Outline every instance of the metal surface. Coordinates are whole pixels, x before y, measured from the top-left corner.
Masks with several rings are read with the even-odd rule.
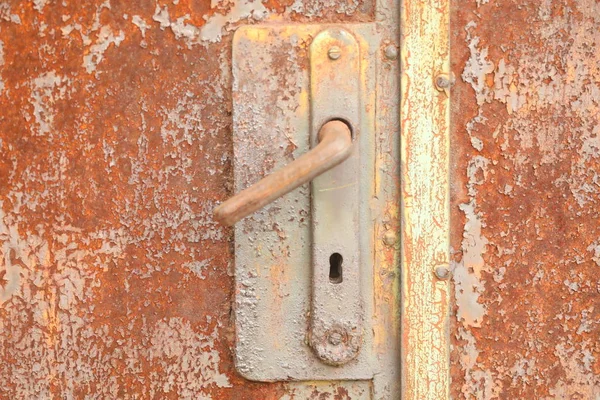
[[[398,9],[395,0],[257,1],[246,0],[121,2],[100,0],[76,1],[0,1],[0,302],[0,397],[4,398],[181,399],[397,399],[399,361],[398,244],[383,243],[387,232],[399,232],[398,111],[398,64],[383,56],[386,45],[398,47]],[[383,45],[369,47],[372,64],[378,64],[377,83],[369,86],[369,102],[377,110],[372,148],[374,185],[370,202],[373,212],[373,227],[365,233],[373,239],[374,283],[372,319],[375,376],[373,380],[281,383],[253,383],[240,377],[234,368],[233,273],[233,231],[214,222],[211,209],[232,195],[232,35],[240,25],[271,22],[297,24],[375,23]],[[269,97],[289,76],[308,71],[308,62],[288,70],[286,59],[307,50],[303,42],[296,42],[292,51],[273,52],[277,80],[257,96]],[[270,247],[284,264],[290,238],[274,235]],[[308,147],[298,148],[283,136],[274,143],[283,147],[288,162],[292,151],[297,156]],[[284,97],[270,101],[270,108],[294,106]],[[253,177],[256,181],[270,164],[268,157]],[[272,334],[279,332],[274,318]],[[262,69],[252,66],[258,76]]]
[[[600,91],[600,2],[586,0],[530,2],[507,0],[502,2],[486,1],[454,1],[452,9],[452,69],[457,79],[452,91],[452,152],[453,158],[452,233],[454,298],[452,336],[452,397],[458,399],[600,399],[600,298],[598,273],[600,266]]]
[[[435,400],[448,399],[450,390],[449,367],[449,326],[450,292],[449,281],[436,277],[435,270],[449,267],[449,232],[450,222],[449,201],[450,169],[449,156],[450,129],[449,122],[449,96],[436,88],[436,78],[442,74],[449,75],[449,0],[418,1],[408,0],[402,2],[401,19],[401,123],[402,207],[402,306],[401,310],[402,332],[402,399]]]
[[[235,188],[245,187],[256,173],[261,173],[267,160],[274,169],[305,152],[311,141],[316,144],[318,128],[331,118],[345,118],[352,126],[354,138],[353,154],[344,163],[313,180],[312,217],[310,192],[306,186],[292,192],[237,224],[235,228],[236,322],[236,366],[245,377],[255,380],[347,379],[370,379],[373,375],[373,335],[368,329],[360,339],[362,309],[365,315],[365,325],[369,327],[372,313],[373,273],[371,237],[356,237],[356,229],[346,232],[352,225],[372,229],[368,199],[373,180],[372,136],[360,133],[373,132],[372,100],[360,101],[358,95],[373,89],[374,66],[368,55],[378,47],[373,25],[345,25],[341,27],[276,25],[245,27],[236,32],[233,45],[234,153]],[[344,282],[336,285],[329,281],[329,258],[336,251],[344,257]],[[276,96],[286,99],[271,109],[272,99],[259,95],[281,80],[287,84]],[[349,178],[357,183],[341,194],[334,193],[335,183]],[[333,44],[340,48],[340,59],[332,60],[327,53]],[[286,64],[283,70],[274,67],[282,53]],[[281,143],[293,144],[296,150],[286,154]],[[358,268],[358,251],[365,254],[364,267]],[[252,69],[260,60],[263,73],[257,76]],[[329,223],[345,231],[333,233],[326,230]],[[359,214],[350,203],[366,205]],[[347,75],[342,83],[333,67]],[[322,215],[347,204],[349,209]],[[358,148],[367,149],[365,157],[358,158]],[[276,131],[264,129],[276,120]],[[309,63],[311,72],[298,68],[305,63]],[[307,342],[313,344],[321,358],[314,354]],[[355,359],[337,367],[323,363],[339,364],[351,358]],[[312,221],[326,226],[311,228]],[[342,221],[328,221],[337,214]],[[363,292],[364,305],[357,298]],[[348,302],[346,311],[342,308],[344,300]],[[265,138],[264,132],[274,132]],[[364,187],[359,197],[358,187]]]
[[[362,135],[369,135],[372,131],[361,131],[361,106],[364,102],[361,91],[360,46],[351,33],[342,28],[329,28],[318,33],[309,46],[310,72],[310,107],[311,143],[316,143],[318,130],[325,122],[335,118],[346,121],[352,128],[352,140],[356,143],[349,158],[337,167],[315,178],[311,183],[311,213],[309,217],[311,225],[312,277],[309,342],[318,357],[330,365],[342,365],[356,357],[362,345],[363,335],[363,298],[361,294],[361,270],[366,261],[360,257],[360,232],[365,229],[360,220],[361,207],[368,210],[368,204],[360,194],[360,163],[361,145],[372,143],[360,141]],[[336,49],[337,57],[331,58],[331,48]],[[335,269],[336,277],[330,280],[331,269]],[[372,287],[372,282],[364,283]]]
[[[348,126],[340,121],[328,121],[318,131],[318,139],[313,148],[305,154],[282,168],[276,171],[234,196],[215,208],[214,215],[216,220],[228,226],[232,225],[243,218],[311,180],[315,177],[329,170],[345,160],[352,154],[352,135]]]

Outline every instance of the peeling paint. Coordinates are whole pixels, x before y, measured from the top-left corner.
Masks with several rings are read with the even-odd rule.
[[[33,6],[34,9],[39,12],[42,13],[44,8],[48,3],[49,0],[32,0]]]
[[[600,309],[594,306],[599,289],[597,281],[599,229],[597,223],[600,197],[598,125],[600,66],[596,43],[600,41],[600,4],[589,0],[566,2],[546,0],[534,5],[516,1],[486,2],[476,0],[468,4],[454,5],[455,30],[452,35],[453,70],[461,79],[453,88],[453,113],[455,182],[453,212],[453,248],[459,248],[454,261],[455,311],[453,357],[461,363],[452,363],[453,397],[458,399],[535,398],[597,398],[600,384],[598,356],[600,351],[594,343],[599,331],[597,323]]]
[[[295,0],[291,5],[287,7],[287,12],[294,13],[309,17],[323,17],[323,10],[328,8],[335,9],[336,13],[344,15],[351,15],[357,11],[361,5],[360,1],[352,0],[348,1],[328,0]]]
[[[215,13],[206,19],[204,25],[200,27],[185,22],[191,18],[187,14],[172,21],[170,18],[167,5],[162,8],[157,4],[154,14],[153,20],[159,23],[161,29],[170,28],[178,39],[183,38],[188,46],[199,44],[214,43],[221,40],[223,33],[223,29],[227,29],[230,25],[238,21],[246,19],[257,21],[264,19],[269,13],[260,0],[242,0],[234,2],[229,10],[226,14]],[[211,8],[221,8],[221,2],[217,0],[211,3]]]
[[[2,79],[2,73],[1,75],[2,67],[3,69],[5,63],[4,56],[4,44],[1,40],[0,42],[0,95],[2,95],[4,90],[5,85]]]
[[[52,131],[55,114],[51,106],[57,101],[64,98],[69,95],[68,88],[68,79],[57,75],[55,71],[51,71],[34,78],[30,85],[31,89],[31,97],[30,102],[33,107],[33,116],[34,120],[37,125],[37,131],[33,134],[42,135],[46,135]],[[25,119],[29,118],[26,114]]]
[[[485,263],[483,256],[486,249],[487,239],[482,236],[482,224],[480,218],[475,212],[475,207],[474,203],[460,205],[460,208],[465,214],[467,221],[465,225],[464,237],[462,245],[462,258],[461,262],[453,264],[453,277],[455,285],[455,292],[456,304],[458,308],[457,313],[457,318],[466,326],[480,327],[484,316],[486,312],[486,307],[478,301],[480,295],[484,290],[484,286],[482,280],[482,271],[484,271]]]
[[[600,267],[600,239],[598,239],[598,240],[588,246],[587,249],[588,251],[593,252],[592,260]]]
[[[0,20],[11,22],[17,24],[21,24],[21,20],[19,15],[18,14],[14,14],[12,13],[10,4],[7,2],[0,2]]]
[[[286,383],[286,393],[278,400],[319,400],[323,399],[348,400],[366,400],[371,399],[371,384],[367,381],[345,381],[340,382],[324,382],[298,383]]]
[[[242,378],[235,369],[232,347],[235,333],[231,312],[233,292],[231,232],[211,219],[214,206],[228,196],[231,183],[231,32],[241,24],[270,20],[329,22],[361,22],[375,14],[373,2],[353,2],[344,14],[335,13],[336,2],[312,3],[309,17],[286,10],[291,2],[213,2],[161,1],[147,3],[95,0],[84,4],[33,0],[26,2],[0,2],[0,69],[1,77],[0,162],[0,352],[5,363],[0,366],[0,390],[6,398],[119,398],[278,399],[285,396],[345,398],[370,394],[372,382],[291,384],[250,382]],[[392,288],[381,292],[379,330],[393,323]],[[391,140],[390,130],[382,130],[381,139]],[[382,364],[391,358],[380,349]],[[392,270],[393,259],[380,262]],[[396,336],[383,337],[391,342]]]
[[[119,30],[116,37],[110,26],[103,26],[98,34],[96,42],[90,46],[88,54],[83,56],[83,66],[89,74],[90,73],[95,72],[99,63],[104,59],[104,54],[112,43],[117,48],[125,38],[123,31]]]
[[[264,6],[261,0],[241,0],[234,3],[226,14],[215,13],[207,19],[199,34],[202,41],[215,42],[220,40],[222,36],[222,30],[233,23],[243,19],[260,20],[264,19],[268,14],[267,10]],[[215,8],[226,2],[221,0],[211,0],[211,7]]]
[[[146,31],[151,28],[150,27],[150,26],[143,18],[138,15],[133,15],[132,18],[132,23],[137,26],[140,30],[142,37],[145,38],[146,36]]]
[[[560,379],[549,388],[550,395],[544,399],[568,399],[573,398],[592,399],[596,399],[600,397],[600,386],[593,375],[595,375],[590,366],[595,360],[589,349],[585,348],[581,350],[567,344],[560,344],[556,346],[555,351],[560,361],[561,367],[566,371],[566,375],[564,379]]]

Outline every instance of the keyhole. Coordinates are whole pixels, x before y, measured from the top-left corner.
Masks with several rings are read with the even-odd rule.
[[[341,254],[337,253],[333,253],[330,257],[329,261],[330,265],[329,276],[330,282],[336,284],[341,283],[343,279],[342,274],[342,267],[343,259]]]

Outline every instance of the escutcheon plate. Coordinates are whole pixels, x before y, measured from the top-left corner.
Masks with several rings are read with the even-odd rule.
[[[318,127],[315,118],[330,117],[311,109],[311,82],[318,78],[311,66],[311,44],[324,32],[342,32],[356,49],[357,76],[354,80],[358,86],[360,97],[355,109],[344,109],[355,126],[355,145],[360,151],[351,185],[346,193],[356,197],[357,208],[354,222],[339,229],[352,231],[341,236],[353,238],[352,255],[343,262],[354,263],[356,278],[351,297],[335,297],[330,308],[321,307],[321,317],[332,319],[337,311],[350,317],[338,319],[356,327],[357,334],[351,338],[357,349],[341,363],[325,362],[311,346],[312,321],[316,310],[313,295],[326,306],[327,291],[314,291],[313,281],[318,278],[313,270],[313,233],[310,185],[304,185],[235,225],[235,360],[238,371],[248,379],[260,381],[319,380],[356,380],[373,378],[373,336],[371,319],[373,312],[373,225],[370,207],[374,186],[375,63],[371,62],[380,47],[374,24],[306,25],[246,26],[236,30],[233,42],[233,94],[234,192],[238,192],[311,149],[311,135]],[[331,332],[327,335],[329,345],[345,338],[344,332]]]

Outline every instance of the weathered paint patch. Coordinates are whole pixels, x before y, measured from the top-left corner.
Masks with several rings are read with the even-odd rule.
[[[142,37],[145,38],[146,36],[146,31],[151,27],[149,23],[144,19],[138,15],[133,15],[132,18],[132,23],[137,26],[140,30]]]
[[[592,259],[600,268],[600,239],[587,246],[587,250],[593,253],[592,258]]]
[[[17,14],[12,13],[11,6],[8,2],[0,2],[0,20],[17,24],[21,24],[21,19],[19,15]]]
[[[39,12],[42,13],[44,8],[48,3],[49,0],[32,0],[33,6],[34,9]]]
[[[2,75],[1,73],[5,63],[4,56],[4,44],[1,40],[0,43],[0,95],[2,95],[4,90],[5,85],[2,79]]]
[[[485,306],[478,301],[480,293],[484,291],[484,282],[481,281],[485,265],[483,254],[485,252],[487,241],[482,235],[482,228],[480,217],[476,214],[474,202],[473,203],[463,204],[459,207],[465,214],[467,221],[465,225],[465,229],[462,246],[462,261],[453,264],[453,278],[455,286],[455,296],[457,308],[457,318],[466,326],[480,327],[483,317],[486,312]]]
[[[287,383],[285,386],[287,393],[280,397],[280,400],[319,400],[323,399],[340,400],[367,400],[371,399],[371,383],[367,381],[345,381],[337,382],[311,382]]]
[[[206,19],[202,27],[199,27],[185,22],[191,18],[186,14],[172,21],[169,15],[168,6],[161,7],[157,4],[153,18],[154,21],[159,23],[161,29],[170,28],[178,39],[184,39],[188,46],[196,44],[213,43],[220,41],[223,35],[223,30],[230,28],[235,23],[241,20],[259,21],[265,18],[270,13],[260,0],[241,0],[229,4],[230,8],[226,13],[222,13],[216,12]],[[220,8],[224,6],[219,0],[211,2],[211,8]]]
[[[311,18],[324,16],[324,10],[329,9],[333,9],[337,14],[344,15],[351,15],[360,10],[361,2],[354,0],[345,1],[331,0],[294,0],[294,2],[286,8],[287,12],[296,14]]]
[[[98,34],[97,39],[89,48],[89,53],[83,56],[83,66],[89,74],[90,73],[95,72],[99,63],[104,59],[104,54],[111,44],[118,47],[125,37],[123,31],[119,31],[116,35],[109,26],[103,26]]]
[[[51,71],[43,74],[37,77],[30,82],[31,94],[30,103],[33,108],[32,113],[34,122],[37,125],[33,135],[48,135],[52,130],[55,117],[55,112],[52,106],[58,101],[66,98],[70,93],[68,86],[68,78],[57,75],[55,71]],[[30,113],[25,113],[24,118],[30,120]]]

